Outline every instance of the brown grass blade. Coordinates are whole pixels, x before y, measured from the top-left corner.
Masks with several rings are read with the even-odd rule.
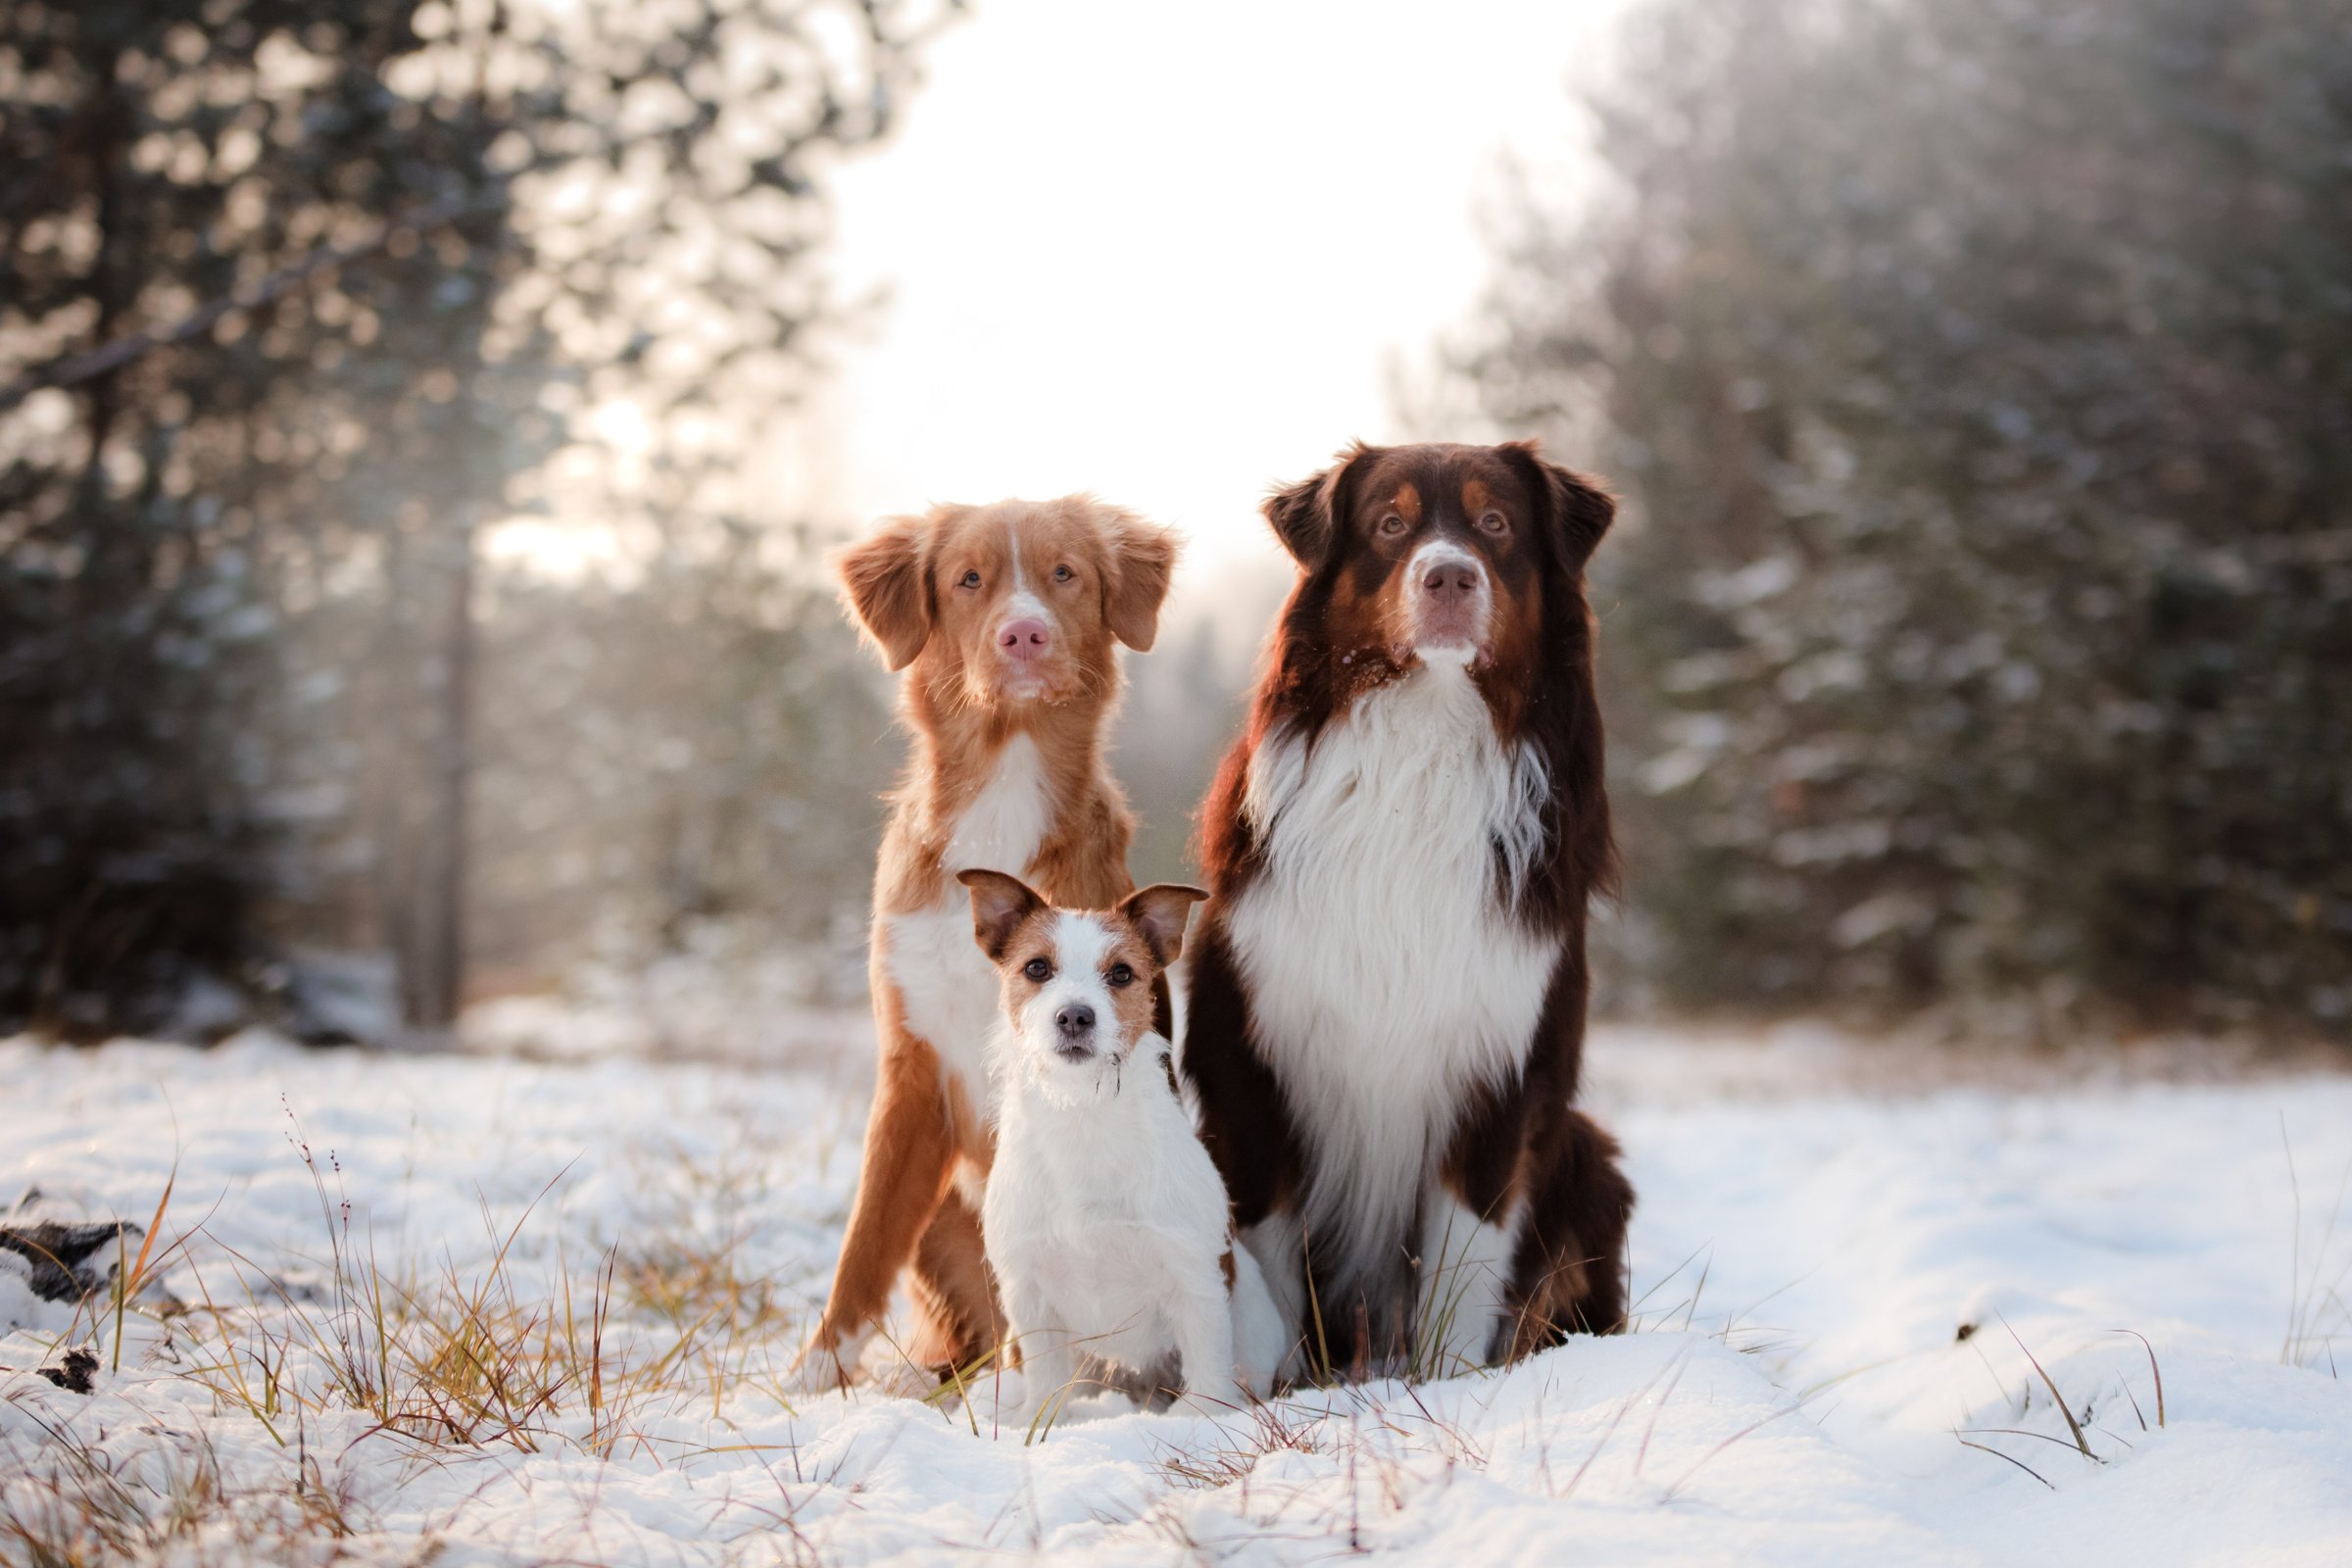
[[[2075,1446],[2084,1457],[2103,1463],[2090,1447],[2081,1426],[2049,1375],[2003,1315],[1996,1313],[2006,1330],[2033,1366],[2051,1395],[2074,1439]]]

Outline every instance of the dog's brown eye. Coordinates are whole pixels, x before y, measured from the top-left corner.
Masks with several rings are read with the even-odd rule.
[[[1508,520],[1498,512],[1491,511],[1480,515],[1477,526],[1483,531],[1493,534],[1500,534],[1508,530]]]
[[[1051,978],[1053,974],[1053,967],[1049,960],[1041,956],[1029,960],[1023,967],[1023,974],[1033,982],[1042,983]]]
[[[1379,524],[1380,532],[1386,535],[1394,535],[1402,533],[1407,525],[1399,514],[1393,513],[1384,516]]]
[[[1074,574],[1070,567],[1065,564],[1056,566],[1054,573],[1054,580],[1057,582],[1066,582],[1072,580]]]
[[[981,574],[975,569],[965,571],[957,586],[968,589],[974,589],[980,587],[982,581]]]
[[[1106,975],[1107,983],[1114,987],[1124,987],[1131,983],[1135,977],[1132,968],[1124,962],[1117,962],[1110,967]]]

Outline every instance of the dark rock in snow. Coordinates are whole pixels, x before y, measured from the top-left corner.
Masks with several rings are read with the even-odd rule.
[[[89,1395],[93,1390],[95,1373],[98,1366],[98,1358],[90,1349],[78,1348],[68,1351],[62,1366],[47,1366],[35,1369],[35,1374],[64,1391],[79,1395]]]

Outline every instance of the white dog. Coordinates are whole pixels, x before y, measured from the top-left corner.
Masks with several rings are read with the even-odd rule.
[[[1289,1348],[1282,1319],[1249,1251],[1236,1246],[1226,1191],[1178,1094],[1169,1041],[1153,1030],[1153,982],[1178,956],[1197,889],[1163,884],[1142,889],[1108,911],[1055,909],[1012,875],[974,869],[959,876],[971,892],[977,940],[1002,976],[1004,1022],[991,1043],[990,1078],[998,1102],[996,1150],[981,1212],[985,1247],[1024,1366],[1021,1421],[1031,1426],[1076,1388],[1082,1354],[1142,1378],[1163,1381],[1173,1359],[1186,1400],[1200,1410],[1231,1410],[1267,1392]]]

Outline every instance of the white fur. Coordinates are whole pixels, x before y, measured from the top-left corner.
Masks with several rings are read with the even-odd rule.
[[[1244,808],[1266,852],[1266,866],[1234,903],[1227,921],[1250,989],[1254,1030],[1301,1126],[1309,1167],[1302,1222],[1320,1270],[1342,1288],[1367,1285],[1393,1270],[1417,1240],[1411,1227],[1455,1116],[1473,1087],[1504,1080],[1520,1067],[1561,952],[1557,938],[1529,931],[1507,911],[1543,844],[1544,765],[1532,750],[1507,751],[1496,739],[1486,704],[1459,662],[1431,663],[1362,697],[1308,745],[1294,733],[1276,733],[1251,760]]]
[[[1026,574],[1021,563],[1018,524],[1008,521],[1006,526],[1011,572],[1016,593],[1027,595],[1035,603],[1034,594],[1029,594]]]
[[[1420,1284],[1417,1305],[1417,1348],[1428,1375],[1449,1376],[1493,1361],[1507,1315],[1505,1299],[1518,1230],[1517,1213],[1481,1218],[1444,1189],[1435,1187],[1424,1196],[1418,1255]]]
[[[1005,744],[987,781],[955,820],[942,854],[943,887],[940,902],[927,909],[888,916],[887,970],[901,998],[907,1029],[934,1047],[946,1067],[974,1085],[984,1080],[986,1040],[997,1021],[999,987],[997,973],[975,946],[969,895],[951,879],[959,870],[980,868],[1025,875],[1051,821],[1053,806],[1041,757],[1032,737],[1020,733]]]
[[[1004,744],[986,782],[956,816],[942,854],[942,869],[949,878],[965,869],[994,869],[1016,875],[1026,872],[1052,820],[1054,804],[1041,754],[1032,736],[1019,732]]]
[[[1024,1363],[1022,1423],[1026,1426],[1075,1393],[1082,1353],[1130,1371],[1152,1373],[1174,1355],[1188,1399],[1208,1410],[1231,1408],[1268,1391],[1282,1350],[1283,1322],[1253,1262],[1236,1250],[1236,1283],[1229,1298],[1220,1260],[1232,1245],[1228,1196],[1162,1066],[1170,1045],[1154,1032],[1120,1041],[1109,990],[1098,970],[1110,937],[1093,916],[1063,911],[1053,927],[1057,972],[992,1036],[991,1066],[999,1102],[997,1149],[982,1210],[984,1241]],[[1082,1062],[1063,1059],[1054,1013],[1076,1001],[1096,1007],[1095,1051]]]
[[[1017,524],[1007,522],[1007,530],[1013,591],[1006,601],[997,624],[1000,629],[1018,619],[1032,617],[1043,620],[1055,637],[1062,633],[1059,618],[1030,586],[1021,559]],[[1006,693],[1018,700],[1033,700],[1043,693],[1044,681],[1033,674],[1006,677]]]
[[[880,1326],[876,1322],[845,1332],[839,1342],[828,1347],[814,1334],[803,1348],[785,1378],[784,1388],[789,1395],[811,1396],[832,1391],[848,1384],[858,1369],[865,1349]]]
[[[1305,1360],[1312,1347],[1289,1326],[1307,1323],[1309,1302],[1306,1287],[1301,1223],[1296,1211],[1281,1208],[1244,1230],[1240,1237],[1245,1251],[1259,1271],[1275,1315],[1271,1337],[1277,1348],[1277,1377],[1298,1378],[1309,1370]]]

